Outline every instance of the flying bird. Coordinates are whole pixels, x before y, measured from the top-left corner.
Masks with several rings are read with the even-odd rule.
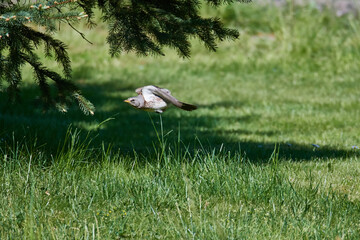
[[[123,101],[129,104],[133,107],[138,109],[160,113],[164,112],[168,107],[171,104],[181,109],[188,111],[192,111],[198,108],[197,106],[181,102],[171,95],[171,93],[168,89],[162,88],[156,86],[150,85],[135,89],[135,91],[139,96],[129,98]]]

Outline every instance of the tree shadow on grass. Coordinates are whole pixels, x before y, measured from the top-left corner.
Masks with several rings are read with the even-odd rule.
[[[5,94],[0,96],[0,128],[0,141],[5,142],[11,142],[13,138],[33,143],[36,137],[38,143],[52,155],[62,143],[69,126],[82,130],[81,138],[85,139],[87,135],[92,138],[91,147],[100,149],[102,144],[111,145],[113,149],[118,149],[123,154],[131,154],[135,151],[139,154],[147,154],[154,151],[154,145],[158,144],[156,131],[160,132],[160,118],[158,114],[139,111],[123,103],[123,99],[135,95],[134,91],[138,86],[134,84],[122,84],[120,80],[99,84],[93,83],[79,84],[84,94],[96,105],[97,109],[95,116],[84,116],[76,106],[72,106],[67,114],[60,113],[55,110],[43,113],[40,108],[25,100],[35,98],[39,94],[36,86],[29,86],[22,89],[23,100],[22,104],[8,105]],[[264,131],[260,130],[252,131],[246,129],[224,130],[218,127],[219,123],[223,125],[235,123],[244,123],[253,121],[262,116],[252,115],[225,117],[219,117],[207,115],[200,116],[190,112],[182,112],[177,109],[170,109],[161,116],[165,137],[170,146],[175,145],[180,138],[182,146],[192,152],[198,150],[212,151],[221,148],[233,153],[241,151],[250,160],[254,162],[267,162],[274,151],[277,144],[280,158],[294,161],[298,160],[302,161],[306,160],[336,158],[343,158],[359,154],[355,151],[334,148],[325,146],[315,147],[310,144],[305,145],[296,143],[291,144],[248,141],[238,140],[249,135],[262,136],[273,136],[280,133],[273,131]],[[214,107],[240,107],[242,103],[220,102],[199,107],[210,109]]]

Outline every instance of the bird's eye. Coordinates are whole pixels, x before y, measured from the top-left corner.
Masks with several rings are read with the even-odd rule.
[[[134,99],[132,99],[131,102],[134,102]]]

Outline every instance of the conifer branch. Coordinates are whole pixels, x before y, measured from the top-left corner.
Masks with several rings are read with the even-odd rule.
[[[60,40],[53,38],[52,34],[58,30],[57,24],[66,23],[84,39],[91,43],[84,35],[74,27],[73,23],[86,17],[89,24],[93,24],[92,19],[95,9],[100,9],[102,16],[101,20],[109,26],[109,33],[107,38],[110,54],[115,57],[123,52],[134,52],[141,55],[164,55],[163,47],[169,47],[175,49],[181,57],[190,57],[191,38],[197,38],[211,51],[216,51],[218,41],[238,38],[239,34],[237,30],[226,28],[218,18],[204,18],[199,14],[200,0],[137,0],[127,1],[105,0],[50,0],[22,1],[0,0],[0,84],[6,80],[8,87],[9,100],[14,101],[19,98],[19,85],[22,79],[21,70],[24,65],[28,64],[33,68],[34,78],[41,92],[41,99],[46,107],[57,106],[61,111],[66,112],[69,99],[75,99],[85,114],[93,114],[95,107],[81,95],[79,90],[71,80],[71,64],[66,45]],[[40,46],[44,47],[43,52],[46,57],[54,59],[61,66],[62,74],[50,70],[44,66],[34,51]],[[208,4],[217,7],[222,4],[228,4],[236,0],[203,0]],[[57,96],[52,96],[48,81],[53,81],[57,89]],[[30,27],[29,23],[33,26],[43,27],[44,32],[37,31]],[[239,0],[236,2],[248,2],[251,0]]]
[[[86,41],[91,44],[94,44],[86,38],[84,33],[83,33],[78,30],[69,22],[68,21],[68,25],[75,31]]]

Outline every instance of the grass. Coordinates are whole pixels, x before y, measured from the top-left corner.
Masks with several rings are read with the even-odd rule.
[[[348,16],[337,18],[329,12],[320,13],[311,8],[265,9],[255,4],[222,7],[216,14],[241,31],[240,41],[220,43],[217,53],[211,53],[194,41],[192,59],[179,59],[174,51],[168,50],[165,57],[139,57],[128,53],[112,60],[107,53],[105,26],[100,25],[92,30],[83,30],[93,45],[88,44],[72,31],[64,31],[59,37],[68,44],[74,71],[74,80],[97,108],[95,116],[84,116],[75,105],[65,115],[55,111],[44,114],[32,101],[39,93],[31,78],[29,69],[24,70],[25,81],[22,86],[23,103],[16,105],[6,105],[6,95],[1,95],[0,136],[1,141],[0,206],[0,239],[114,239],[119,238],[158,239],[359,239],[360,220],[359,151],[350,147],[360,145],[358,133],[360,112],[358,107],[360,50],[360,24],[358,19]],[[199,109],[190,113],[171,108],[163,114],[161,123],[158,115],[137,111],[121,102],[133,94],[136,88],[146,84],[154,84],[168,88],[181,100],[199,105]],[[58,67],[50,61],[46,61],[51,68]],[[208,14],[214,10],[205,9],[203,14]]]

